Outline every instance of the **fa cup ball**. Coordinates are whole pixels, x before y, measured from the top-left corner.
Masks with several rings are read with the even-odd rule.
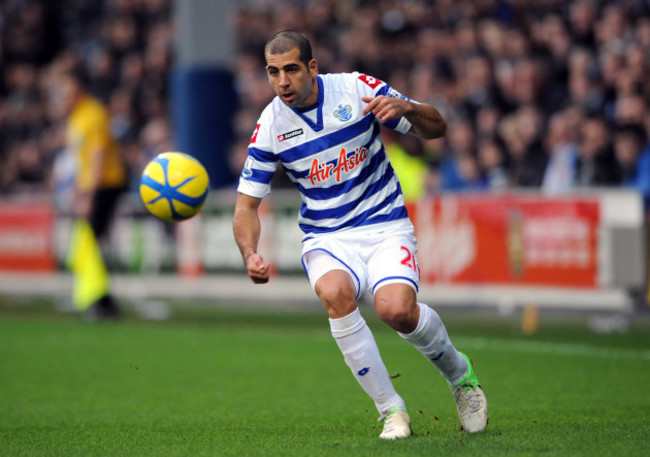
[[[177,222],[190,218],[197,214],[204,205],[208,193],[209,183],[208,175],[202,164],[192,156],[179,152],[165,152],[160,154],[148,163],[144,169],[141,177],[139,190],[141,198],[148,211],[155,216],[166,221]]]

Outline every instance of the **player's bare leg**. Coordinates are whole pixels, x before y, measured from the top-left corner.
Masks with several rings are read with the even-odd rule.
[[[418,324],[420,312],[416,302],[416,295],[414,289],[406,284],[397,283],[395,284],[389,284],[379,288],[376,292],[374,298],[375,307],[379,318],[395,330],[402,333],[410,333],[415,330]]]
[[[417,303],[415,290],[407,284],[386,284],[375,292],[375,304],[379,317],[398,332],[401,336],[411,343],[429,360],[437,367],[450,386],[457,406],[459,417],[464,429],[469,432],[483,431],[487,425],[487,402],[469,359],[454,347],[438,314],[425,304]]]
[[[357,309],[356,296],[357,292],[349,273],[343,270],[331,270],[322,276],[317,282],[315,286],[315,292],[323,303],[329,315],[330,319],[338,319],[348,315]]]
[[[395,391],[372,334],[356,305],[356,289],[350,276],[345,270],[330,270],[316,282],[315,290],[330,315],[330,325],[332,334],[355,378],[367,394],[372,398],[380,414],[380,420],[384,421],[384,429],[379,438],[392,439],[411,436],[410,423],[403,400]]]

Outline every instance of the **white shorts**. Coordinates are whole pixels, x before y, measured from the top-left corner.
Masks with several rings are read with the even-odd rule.
[[[417,250],[413,227],[409,220],[402,220],[352,229],[339,233],[319,235],[303,242],[302,263],[313,289],[318,279],[331,270],[344,270],[351,275],[357,291],[357,300],[366,290],[374,294],[379,287],[394,283],[402,283],[410,285],[417,292],[419,285],[419,268],[416,257]]]

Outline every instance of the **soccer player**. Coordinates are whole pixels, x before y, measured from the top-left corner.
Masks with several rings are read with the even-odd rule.
[[[266,68],[269,82],[277,95],[263,111],[250,141],[247,160],[240,178],[233,225],[235,239],[242,254],[248,275],[256,284],[269,281],[269,265],[257,252],[260,230],[258,207],[262,198],[269,194],[271,179],[279,161],[301,193],[302,203],[298,223],[303,232],[302,259],[309,281],[328,312],[331,332],[355,378],[374,402],[384,423],[380,438],[393,439],[411,436],[410,420],[404,401],[394,389],[373,336],[357,307],[357,300],[366,291],[372,292],[377,315],[431,361],[449,383],[463,428],[468,432],[483,431],[487,424],[487,402],[469,358],[454,347],[438,314],[428,306],[416,301],[419,274],[413,225],[408,218],[399,184],[385,153],[380,134],[380,125],[424,138],[436,138],[445,135],[446,121],[432,105],[413,101],[374,77],[358,73],[320,75],[307,38],[296,31],[283,31],[273,36],[265,46]]]

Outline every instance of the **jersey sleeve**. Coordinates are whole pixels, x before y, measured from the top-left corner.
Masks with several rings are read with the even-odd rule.
[[[269,194],[271,190],[270,182],[277,167],[277,160],[275,155],[272,150],[267,125],[260,120],[252,136],[247,152],[247,158],[243,169],[239,179],[238,192],[257,198],[262,198]]]
[[[394,98],[399,98],[418,103],[403,95],[381,80],[369,75],[356,73],[361,84],[358,84],[362,96],[376,97],[382,95]],[[387,122],[383,123],[383,125],[399,132],[403,134],[408,133],[412,126],[411,122],[404,117],[397,119],[393,119]]]

